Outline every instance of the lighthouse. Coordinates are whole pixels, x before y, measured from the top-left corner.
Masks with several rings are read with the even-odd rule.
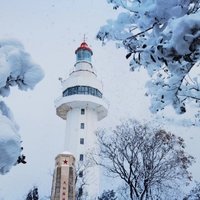
[[[95,69],[92,63],[92,57],[93,53],[92,49],[88,46],[85,41],[75,50],[76,61],[74,66],[69,74],[69,77],[61,81],[62,87],[62,96],[55,101],[56,113],[61,118],[66,121],[66,129],[64,143],[64,151],[68,151],[72,153],[75,158],[75,165],[80,167],[78,175],[79,180],[84,179],[84,184],[77,185],[78,196],[85,195],[85,199],[90,200],[96,199],[99,194],[99,170],[98,166],[92,165],[87,165],[88,162],[90,162],[88,156],[96,147],[96,137],[95,132],[97,128],[97,123],[101,120],[107,116],[108,108],[108,104],[103,95],[103,89],[102,82],[97,78],[97,74]]]

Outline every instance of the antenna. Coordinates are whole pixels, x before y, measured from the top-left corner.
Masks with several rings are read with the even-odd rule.
[[[86,42],[86,34],[84,34],[84,36],[83,41]]]

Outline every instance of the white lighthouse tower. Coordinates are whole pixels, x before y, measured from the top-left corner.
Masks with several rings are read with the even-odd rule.
[[[107,103],[103,97],[102,82],[97,79],[97,75],[95,70],[91,62],[91,58],[93,54],[92,50],[88,46],[86,42],[83,42],[77,49],[75,52],[76,56],[76,62],[72,70],[67,79],[62,81],[62,97],[56,100],[55,104],[56,110],[57,115],[66,121],[66,128],[64,148],[65,151],[69,151],[75,156],[76,166],[78,162],[80,166],[82,163],[87,162],[87,153],[92,151],[96,146],[96,138],[95,133],[97,126],[97,122],[107,116],[108,107]],[[98,196],[99,192],[99,171],[97,166],[94,166],[87,169],[87,173],[85,175],[81,172],[79,174],[80,178],[84,177],[85,183],[84,187],[80,188],[79,195],[82,195],[86,190],[87,196],[87,200],[94,199]]]

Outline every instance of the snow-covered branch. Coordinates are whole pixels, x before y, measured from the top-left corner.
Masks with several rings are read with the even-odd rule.
[[[194,161],[194,158],[185,151],[185,144],[183,138],[177,137],[173,134],[162,129],[153,127],[146,124],[143,125],[134,120],[130,119],[117,126],[112,130],[105,130],[99,131],[97,135],[98,139],[98,143],[100,148],[99,153],[100,160],[98,164],[104,168],[109,176],[114,176],[120,178],[124,183],[129,191],[129,198],[133,200],[138,199],[142,200],[145,199],[164,199],[174,199],[173,192],[178,189],[177,185],[190,182],[192,178],[189,168]]]
[[[161,110],[168,105],[172,105],[176,111],[176,112],[181,114],[186,112],[186,106],[189,102],[193,102],[199,106],[199,90],[197,89],[199,85],[199,81],[191,82],[188,83],[187,78],[190,74],[192,80],[197,80],[199,68],[198,63],[200,59],[200,14],[199,10],[200,6],[200,0],[170,0],[166,1],[160,0],[154,1],[156,0],[108,0],[108,3],[112,3],[115,9],[120,7],[126,11],[119,14],[117,20],[108,20],[107,25],[101,27],[97,35],[98,39],[105,43],[109,41],[117,41],[118,47],[124,47],[128,52],[125,58],[132,58],[130,62],[130,67],[132,71],[138,68],[144,67],[152,78],[151,82],[147,83],[148,90],[147,94],[152,97],[152,103],[151,110],[154,112]]]
[[[13,40],[0,40],[0,96],[5,97],[9,95],[11,86],[17,86],[21,90],[33,89],[36,84],[43,78],[44,74],[41,68],[32,61],[29,54],[25,50],[23,46],[19,41]],[[0,101],[0,174],[4,174],[9,171],[11,167],[17,163],[22,151],[21,144],[21,139],[18,130],[19,130],[18,126],[14,120],[13,115],[10,109],[6,105],[3,101]]]

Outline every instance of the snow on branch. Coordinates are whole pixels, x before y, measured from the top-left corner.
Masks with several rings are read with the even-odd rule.
[[[30,56],[25,50],[22,44],[19,42],[15,40],[0,40],[0,91],[0,95],[3,96],[8,96],[10,91],[10,87],[13,86],[17,85],[20,90],[22,90],[33,89],[36,84],[43,78],[43,73],[40,67],[32,61]]]
[[[163,109],[168,105],[172,105],[176,112],[181,114],[186,112],[186,104],[193,102],[198,108],[200,104],[199,77],[199,65],[198,65],[200,58],[200,14],[199,10],[200,6],[200,0],[167,0],[169,1],[161,0],[108,0],[108,3],[112,3],[115,10],[120,7],[125,10],[119,14],[117,20],[108,20],[107,24],[101,27],[97,35],[97,39],[101,40],[104,43],[111,41],[117,41],[118,47],[124,47],[127,51],[126,59],[131,58],[130,65],[131,70],[133,71],[138,68],[144,67],[147,71],[152,80],[146,84],[148,89],[147,95],[151,96],[152,103],[151,110],[153,113]]]
[[[41,68],[36,64],[32,61],[30,56],[25,50],[23,46],[19,41],[15,40],[0,40],[0,96],[5,97],[9,95],[11,86],[17,86],[21,90],[33,89],[36,84],[43,78],[44,74]],[[0,174],[4,174],[8,172],[12,166],[16,164],[19,157],[20,157],[22,148],[21,147],[21,139],[18,130],[19,128],[14,120],[13,115],[10,109],[6,105],[3,101],[0,101]]]

